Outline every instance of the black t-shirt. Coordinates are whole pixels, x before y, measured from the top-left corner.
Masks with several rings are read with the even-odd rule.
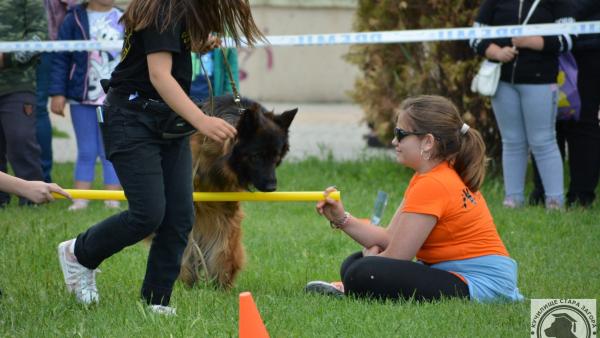
[[[161,33],[155,26],[149,26],[142,30],[126,32],[120,62],[111,75],[110,86],[120,94],[127,96],[138,93],[141,98],[161,99],[150,80],[147,60],[146,56],[151,53],[167,51],[172,53],[172,69],[171,73],[185,92],[189,94],[192,74],[190,39],[183,23],[179,23]]]

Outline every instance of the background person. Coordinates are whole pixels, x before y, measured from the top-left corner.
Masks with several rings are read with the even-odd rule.
[[[40,56],[40,62],[37,67],[36,72],[36,94],[37,98],[36,109],[36,129],[37,139],[41,149],[41,163],[44,181],[51,182],[52,180],[51,174],[53,161],[52,146],[52,127],[47,108],[48,102],[48,91],[50,72],[53,52],[42,52]],[[44,0],[48,22],[48,35],[50,40],[56,40],[59,27],[66,14],[67,10],[78,2],[74,0]]]
[[[96,111],[97,106],[101,106],[106,96],[100,85],[100,80],[109,77],[119,61],[121,53],[109,51],[75,51],[54,53],[48,92],[51,96],[51,109],[53,113],[63,116],[67,97],[70,99],[71,117],[77,141],[77,157],[74,174],[75,180],[74,189],[91,189],[94,178],[96,159],[100,158],[103,169],[103,180],[106,190],[121,190],[119,180],[111,162],[106,159]],[[111,41],[123,39],[124,28],[119,22],[122,12],[113,6],[115,0],[91,0],[73,8],[67,15],[61,25],[57,40],[104,40]],[[79,210],[88,207],[88,200],[76,199],[68,210]],[[105,206],[111,208],[119,208],[119,202],[107,200]]]
[[[55,200],[51,193],[58,193],[71,200],[71,196],[58,185],[39,181],[28,181],[0,172],[0,191],[11,194],[17,195],[38,204],[49,202]],[[2,291],[0,289],[0,296],[2,295]]]
[[[523,299],[517,287],[517,264],[509,255],[500,237],[480,189],[485,175],[485,146],[480,134],[462,122],[457,108],[448,100],[438,96],[419,96],[404,100],[398,112],[393,143],[399,163],[415,170],[402,202],[387,228],[383,228],[357,220],[344,210],[343,203],[329,198],[316,204],[317,211],[363,247],[362,251],[349,256],[341,265],[342,285],[317,281],[308,284],[305,290],[326,293],[345,294],[368,298],[435,300],[445,297],[469,298],[479,302],[502,301],[519,301]],[[336,190],[328,187],[324,195]],[[418,261],[412,262],[415,255]]]
[[[152,0],[133,0],[122,17],[126,30],[121,61],[111,76],[109,92],[103,106],[105,122],[101,125],[108,159],[114,164],[129,202],[129,209],[102,221],[76,237],[59,244],[58,253],[66,284],[80,302],[87,304],[99,301],[95,278],[95,269],[107,258],[154,233],[141,292],[142,298],[153,312],[175,314],[174,308],[169,307],[173,285],[180,272],[181,259],[194,220],[191,152],[188,136],[167,139],[161,137],[163,124],[174,114],[178,114],[201,133],[220,143],[236,136],[236,129],[222,119],[205,115],[188,97],[192,72],[191,51],[205,52],[215,47],[218,39],[208,38],[212,32],[221,37],[227,34],[239,45],[242,34],[251,46],[262,35],[254,23],[248,2],[244,0],[211,2],[204,1]],[[161,103],[173,110],[146,110],[150,103],[154,106]]]
[[[567,203],[577,203],[583,206],[588,206],[596,199],[595,190],[598,184],[600,169],[600,61],[600,33],[591,35],[579,35],[575,43],[574,54],[578,67],[578,89],[582,103],[580,119],[569,124],[568,133],[570,174],[571,178],[567,198]],[[600,1],[590,0],[576,0],[576,21],[600,21]]]
[[[493,61],[502,62],[500,81],[496,92],[492,99],[492,105],[502,139],[502,158],[505,193],[504,206],[510,208],[521,207],[524,203],[524,189],[529,149],[534,154],[545,190],[545,203],[547,208],[560,209],[564,203],[563,168],[555,131],[558,96],[557,78],[558,72],[558,54],[571,50],[573,43],[569,34],[559,36],[535,36],[493,39],[471,39],[471,46],[479,54]],[[482,4],[474,26],[518,25],[524,22],[532,6],[533,0],[516,1],[512,0],[485,0]],[[573,22],[573,6],[569,0],[557,0],[553,1],[541,1],[532,14],[528,24],[562,22]]]
[[[594,201],[596,197],[595,191],[598,184],[600,172],[600,64],[600,34],[583,34],[578,36],[574,43],[573,54],[576,60],[578,68],[578,90],[581,100],[581,108],[579,120],[558,121],[557,130],[558,141],[563,156],[567,147],[570,180],[566,200],[567,205],[576,204],[583,207],[589,207]],[[577,21],[595,21],[600,20],[600,1],[590,0],[576,0],[575,4]],[[530,200],[534,205],[544,193],[544,189],[536,169],[534,171],[534,190],[530,196]]]
[[[43,180],[40,158],[40,147],[36,138],[35,93],[35,73],[39,52],[22,52],[0,53],[0,171],[6,173],[9,163],[17,177],[27,180]],[[46,17],[42,1],[10,0],[0,0],[0,17],[2,21],[0,28],[0,41],[8,41],[45,40],[47,33]],[[10,201],[10,195],[0,191],[0,208]],[[21,198],[20,204],[28,203],[25,198]]]
[[[70,194],[65,191],[59,186],[53,183],[48,183],[41,181],[28,181],[0,172],[0,191],[21,196],[38,204],[43,203],[50,202],[54,200],[52,193],[58,193],[71,200]]]
[[[214,96],[220,96],[233,92],[227,71],[223,54],[220,49],[216,49],[203,54],[197,53],[192,53],[192,79],[190,91],[190,96],[202,102],[210,97],[209,88],[205,75],[202,70],[201,61],[207,73],[211,83]],[[236,88],[239,88],[239,75],[237,50],[234,48],[222,48],[231,70],[231,72],[235,82]]]

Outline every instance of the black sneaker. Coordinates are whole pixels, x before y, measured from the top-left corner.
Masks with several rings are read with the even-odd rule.
[[[307,284],[305,288],[305,292],[321,294],[326,295],[330,295],[340,297],[344,296],[344,287],[342,282],[332,282],[332,283],[321,281],[312,281]]]

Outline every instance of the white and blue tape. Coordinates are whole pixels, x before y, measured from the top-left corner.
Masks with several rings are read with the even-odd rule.
[[[474,27],[387,31],[348,33],[318,34],[267,36],[268,43],[257,43],[255,47],[274,46],[316,46],[335,45],[400,43],[438,41],[468,40],[473,38],[480,39],[539,35],[543,36],[568,34],[572,35],[591,34],[600,34],[600,21],[589,21],[586,22],[542,24]],[[0,42],[0,52],[49,51],[75,51],[108,50],[120,50],[124,41],[100,41],[78,40],[76,41],[26,41]],[[225,41],[225,45],[234,45],[229,41]]]

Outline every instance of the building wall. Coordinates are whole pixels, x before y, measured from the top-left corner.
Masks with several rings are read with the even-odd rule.
[[[352,88],[354,80],[358,73],[356,67],[344,61],[342,56],[348,52],[348,46],[310,46],[306,47],[263,47],[250,50],[240,50],[239,55],[241,83],[241,93],[261,100],[280,101],[346,102],[350,100],[346,92]],[[253,6],[253,13],[259,28],[268,35],[281,35],[327,33],[335,33],[352,31],[353,8],[298,8],[266,6]]]
[[[351,90],[358,71],[356,67],[347,63],[342,56],[348,52],[349,46],[312,46],[310,47],[266,47],[239,50],[240,80],[240,92],[244,95],[263,101],[314,102],[350,102],[347,91]],[[267,35],[284,35],[351,32],[354,12],[356,8],[356,0],[251,0],[253,14],[258,27]],[[124,9],[129,1],[116,1]]]

